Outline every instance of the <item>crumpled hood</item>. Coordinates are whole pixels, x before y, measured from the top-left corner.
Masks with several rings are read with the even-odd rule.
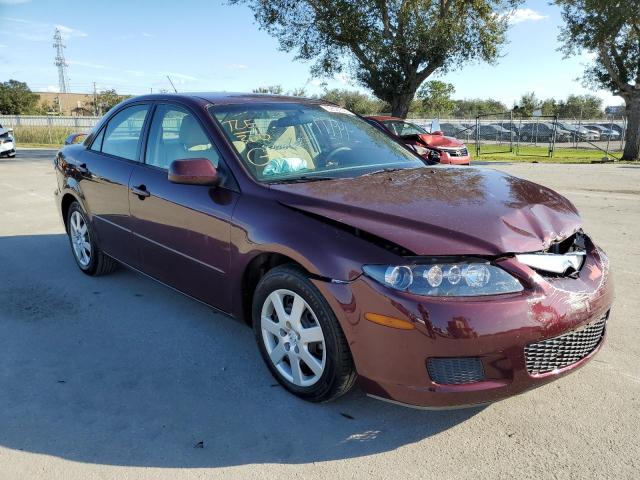
[[[456,148],[464,146],[463,142],[455,138],[441,135],[422,134],[418,137],[426,144],[430,146],[436,147],[451,148]]]
[[[534,183],[490,169],[435,166],[366,175],[354,178],[293,184],[276,184],[271,187],[282,204],[357,228],[392,242],[419,255],[494,255],[540,251],[547,248],[553,241],[568,237],[581,227],[581,219],[572,203],[554,191]]]

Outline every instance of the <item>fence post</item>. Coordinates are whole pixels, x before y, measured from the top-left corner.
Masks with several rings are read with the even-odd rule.
[[[53,143],[52,138],[51,127],[52,121],[51,117],[47,117],[47,125],[48,129],[49,143],[51,144]]]
[[[514,133],[513,129],[515,128],[513,122],[513,110],[511,110],[510,113],[510,122],[509,126],[510,136],[510,153],[513,153],[513,137]]]
[[[555,151],[555,146],[557,135],[558,114],[554,115],[553,128],[551,143],[549,147],[549,157],[552,159]]]
[[[480,152],[479,133],[479,113],[476,117],[475,139],[476,143],[476,157],[480,157]]]
[[[612,131],[613,131],[611,127],[612,127],[612,115],[610,118],[609,131],[609,133],[607,137],[607,144],[605,153],[605,157],[608,161],[609,157],[609,152],[611,136]]]

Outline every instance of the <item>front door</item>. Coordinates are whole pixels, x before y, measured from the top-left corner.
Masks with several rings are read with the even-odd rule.
[[[217,150],[196,117],[184,108],[171,104],[159,104],[156,109],[150,127],[144,163],[135,168],[130,179],[130,208],[134,240],[139,248],[139,268],[153,277],[189,295],[225,311],[229,311],[231,293],[228,278],[230,255],[230,222],[239,193],[222,187],[175,184],[168,181],[168,167],[173,160],[195,158],[208,158],[216,168],[224,168]]]

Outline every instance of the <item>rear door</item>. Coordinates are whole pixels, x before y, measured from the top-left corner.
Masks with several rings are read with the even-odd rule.
[[[140,250],[139,268],[153,277],[177,289],[224,311],[230,311],[230,283],[228,277],[230,254],[230,219],[240,193],[229,188],[194,185],[174,184],[168,180],[168,167],[173,160],[195,158],[206,158],[224,175],[225,166],[215,145],[195,114],[182,106],[167,103],[157,105],[149,130],[144,163],[135,168],[130,179],[130,209],[133,223],[132,229],[136,244]]]
[[[91,218],[93,227],[97,234],[100,246],[105,252],[126,263],[131,263],[136,258],[131,243],[128,186],[130,177],[135,166],[140,160],[142,135],[150,110],[150,103],[141,103],[125,107],[114,115],[95,137],[88,149],[84,150],[78,158],[76,168],[80,173],[81,178],[80,185],[86,209]]]

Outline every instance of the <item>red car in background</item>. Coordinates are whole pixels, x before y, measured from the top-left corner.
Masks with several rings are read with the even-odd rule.
[[[427,132],[424,128],[400,118],[389,116],[368,116],[364,118],[374,125],[382,129],[411,147],[419,154],[425,158],[443,164],[470,165],[471,161],[471,157],[465,144],[459,140],[452,137],[444,136],[443,132],[433,128],[431,133]]]

